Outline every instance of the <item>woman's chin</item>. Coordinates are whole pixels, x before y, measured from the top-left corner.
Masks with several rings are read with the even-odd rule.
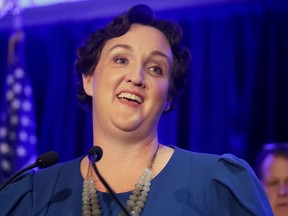
[[[274,210],[275,216],[288,216],[288,205],[278,205]]]
[[[135,120],[130,119],[126,119],[126,120],[119,121],[115,121],[114,124],[118,129],[124,132],[129,132],[136,131],[140,128],[141,124],[141,121],[134,119]]]

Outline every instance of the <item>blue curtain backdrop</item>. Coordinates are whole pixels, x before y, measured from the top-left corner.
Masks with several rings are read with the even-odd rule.
[[[230,152],[247,160],[252,164],[256,153],[264,142],[288,140],[288,10],[287,3],[255,3],[221,4],[205,6],[190,7],[156,11],[157,17],[174,20],[182,26],[184,31],[184,43],[192,51],[192,62],[190,66],[188,88],[176,110],[163,116],[159,131],[159,137],[162,143],[179,146],[189,150],[221,154]],[[54,23],[24,27],[26,38],[26,57],[27,73],[31,80],[34,93],[39,154],[52,150],[57,151],[62,162],[85,154],[92,145],[92,135],[91,116],[79,107],[76,99],[73,73],[76,49],[86,35],[97,27],[105,25],[111,18],[106,18],[77,21],[65,21]],[[7,45],[11,29],[1,29],[0,34],[0,84],[2,88],[4,82],[7,56]],[[0,93],[3,98],[3,87]]]

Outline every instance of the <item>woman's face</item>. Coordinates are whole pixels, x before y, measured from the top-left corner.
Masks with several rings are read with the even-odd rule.
[[[87,94],[93,96],[93,105],[94,125],[104,128],[112,127],[118,130],[129,132],[130,131],[138,130],[142,133],[156,133],[159,119],[163,111],[169,108],[170,104],[168,97],[168,91],[170,79],[170,73],[173,62],[172,52],[169,43],[164,35],[158,30],[152,27],[138,24],[133,24],[128,32],[120,37],[114,38],[106,42],[104,46],[98,63],[92,76],[84,76],[84,88]]]
[[[288,216],[288,159],[282,156],[275,156],[271,154],[267,156],[263,163],[262,168],[262,182],[268,198],[269,200],[275,216]]]

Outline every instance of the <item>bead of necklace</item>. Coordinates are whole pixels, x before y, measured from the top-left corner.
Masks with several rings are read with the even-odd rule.
[[[126,203],[127,210],[131,213],[132,216],[136,216],[140,215],[144,207],[147,200],[150,189],[153,172],[153,165],[157,155],[159,148],[159,143],[157,148],[147,168],[145,168],[142,174],[135,185],[127,202]],[[89,161],[89,164],[86,177],[83,182],[82,201],[82,216],[101,216],[100,204],[95,186],[96,184],[92,174],[92,166]],[[123,211],[118,216],[124,216],[126,215]]]

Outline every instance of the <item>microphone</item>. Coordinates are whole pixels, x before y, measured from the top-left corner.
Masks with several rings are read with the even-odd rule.
[[[43,154],[38,157],[35,163],[31,164],[24,168],[20,170],[13,175],[8,179],[0,186],[0,190],[1,190],[5,187],[12,181],[21,174],[26,171],[33,168],[38,167],[42,169],[53,165],[58,162],[58,156],[56,152],[52,151],[51,151]]]
[[[94,163],[98,162],[102,157],[103,155],[103,151],[101,147],[97,146],[92,146],[94,147],[91,147],[88,153],[88,156],[91,162],[94,161]]]
[[[94,170],[100,180],[108,191],[109,191],[113,198],[117,203],[124,213],[128,216],[132,216],[117,196],[116,194],[107,182],[100,173],[95,164],[97,162],[101,159],[103,155],[103,151],[101,147],[97,146],[92,146],[94,147],[91,147],[88,153],[88,156]]]

